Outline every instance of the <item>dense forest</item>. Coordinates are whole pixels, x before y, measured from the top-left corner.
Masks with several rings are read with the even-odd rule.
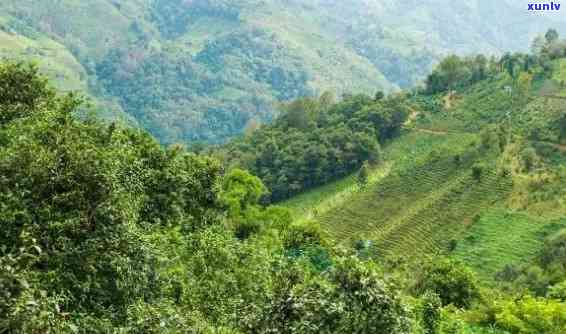
[[[257,129],[249,128],[249,135],[228,145],[222,153],[228,164],[244,168],[261,178],[270,191],[270,200],[277,201],[288,198],[305,190],[345,176],[360,168],[365,161],[374,165],[380,162],[380,148],[381,144],[399,135],[401,128],[409,113],[405,95],[396,95],[385,98],[383,93],[378,92],[374,98],[365,95],[347,96],[339,103],[334,102],[332,94],[328,93],[317,99],[311,98],[303,98],[282,106],[282,115],[271,125]]]
[[[207,158],[195,156],[176,146],[164,149],[146,133],[90,119],[76,119],[82,101],[75,95],[58,95],[34,67],[5,62],[0,68],[1,201],[0,216],[2,221],[0,265],[1,331],[10,333],[195,332],[328,332],[385,331],[389,333],[406,332],[413,326],[411,313],[400,293],[375,264],[357,259],[354,254],[332,249],[315,225],[292,225],[287,211],[273,207],[263,208],[257,204],[266,189],[255,176],[237,169],[224,173],[219,164]]]
[[[316,98],[302,98],[282,105],[282,113],[269,127],[249,124],[246,136],[224,146],[195,155],[177,144],[165,147],[145,131],[90,117],[82,96],[57,92],[35,66],[5,61],[0,65],[0,246],[0,332],[9,333],[440,333],[535,333],[562,334],[566,329],[566,237],[558,222],[546,235],[530,264],[510,265],[498,273],[498,285],[493,285],[448,251],[408,258],[387,256],[370,240],[358,239],[351,243],[339,242],[315,221],[296,219],[291,209],[263,204],[267,196],[275,202],[359,170],[358,183],[368,183],[368,173],[386,163],[392,154],[383,152],[407,136],[407,127],[448,118],[438,111],[447,106],[438,100],[460,94],[474,95],[478,85],[489,85],[495,80],[510,80],[512,93],[518,92],[527,74],[543,81],[557,73],[556,63],[566,56],[559,37],[551,30],[533,55],[509,54],[500,59],[447,57],[428,78],[426,87],[402,94],[349,95],[337,101],[328,93]],[[463,170],[478,153],[486,159],[496,156],[496,160],[512,151],[516,139],[501,126],[481,133],[480,142],[474,142],[447,158],[434,150],[421,162],[406,153],[402,162],[421,169],[440,170],[439,166],[455,166]],[[546,162],[537,150],[520,152],[520,173],[530,173]],[[470,166],[468,187],[489,181],[487,161]],[[561,180],[540,184],[546,196],[560,196]],[[453,251],[475,239],[448,242]],[[393,182],[410,174],[403,169],[392,174]],[[498,179],[514,177],[515,171],[500,170]],[[507,130],[519,137],[520,128]],[[415,118],[414,107],[424,112]],[[476,117],[480,125],[491,121]],[[478,216],[472,228],[485,219]],[[452,117],[463,117],[455,110]]]

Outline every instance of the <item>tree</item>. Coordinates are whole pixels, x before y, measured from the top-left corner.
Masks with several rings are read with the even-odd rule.
[[[259,332],[294,333],[388,333],[395,334],[408,333],[410,324],[408,311],[403,305],[399,296],[395,291],[391,283],[382,278],[379,274],[375,264],[348,257],[338,259],[334,266],[324,275],[311,276],[302,268],[283,272],[276,281],[276,291],[270,308],[264,320],[264,329]]]
[[[494,148],[499,148],[498,142],[499,138],[499,134],[495,125],[491,125],[482,130],[480,134],[481,146],[482,149],[486,150],[490,150]]]
[[[472,167],[472,176],[477,182],[481,181],[482,178],[487,169],[486,165],[483,163],[475,163]]]
[[[556,284],[549,288],[548,297],[549,298],[559,300],[565,303],[566,303],[566,279],[560,283]]]
[[[535,166],[536,164],[537,158],[537,154],[535,149],[531,147],[527,147],[521,151],[521,159],[523,166],[523,170],[526,172],[531,172]]]
[[[517,76],[520,72],[518,70],[521,59],[518,55],[514,55],[507,53],[501,58],[500,63],[500,65],[504,68],[514,81],[517,77]]]
[[[157,303],[168,295],[167,284],[160,275],[160,259],[155,248],[143,235],[143,231],[171,225],[199,226],[214,221],[217,208],[216,187],[219,164],[209,159],[200,158],[186,152],[180,147],[164,148],[146,133],[114,124],[108,125],[92,119],[74,117],[83,100],[73,95],[58,96],[33,67],[9,64],[0,66],[0,108],[4,120],[0,127],[0,203],[0,220],[2,224],[0,235],[0,331],[5,331],[8,323],[11,332],[72,332],[71,326],[105,332],[112,328],[124,326],[132,306],[137,303]],[[14,302],[3,303],[7,292]]]
[[[566,328],[566,304],[553,300],[526,296],[520,299],[508,301],[501,306],[499,311],[496,315],[496,324],[503,329],[518,334],[536,334],[540,333],[551,334],[562,334]]]
[[[545,37],[545,38],[548,44],[550,45],[554,43],[559,40],[559,35],[556,29],[550,29],[546,32]]]
[[[288,104],[283,105],[283,109],[285,113],[285,117],[287,121],[287,125],[290,127],[299,129],[303,130],[308,128],[310,124],[310,121],[314,119],[317,113],[319,108],[318,101],[310,98],[301,98],[303,99],[298,99]]]
[[[420,310],[422,314],[422,321],[425,334],[434,334],[438,333],[438,329],[440,324],[441,314],[442,302],[440,298],[436,293],[432,292],[427,292],[421,297],[420,304]]]
[[[464,68],[462,63],[459,57],[455,56],[449,56],[442,61],[440,65],[440,70],[445,76],[446,84],[449,90],[453,90],[454,86],[462,77]]]
[[[448,259],[441,258],[425,265],[417,278],[414,290],[420,295],[427,293],[436,293],[440,298],[444,306],[451,304],[460,308],[466,308],[470,306],[475,299],[479,297],[479,288],[477,279],[472,271],[459,262]]]
[[[545,37],[538,35],[533,41],[531,45],[531,51],[534,55],[538,56],[542,54],[545,49],[547,45],[547,41],[546,41]]]
[[[223,226],[212,226],[190,235],[187,241],[187,258],[183,267],[185,276],[191,279],[186,282],[186,292],[182,297],[186,303],[215,323],[226,323],[233,324],[243,329],[257,328],[259,320],[263,315],[264,310],[268,308],[272,291],[270,287],[272,280],[271,275],[276,269],[271,267],[281,262],[280,255],[270,251],[270,247],[255,247],[250,244],[240,242]]]
[[[4,125],[11,121],[37,113],[45,112],[48,107],[53,105],[55,98],[55,90],[49,86],[46,78],[40,75],[38,67],[34,65],[21,63],[7,62],[5,63],[0,63],[0,126]]]
[[[230,215],[234,217],[245,215],[247,209],[258,204],[260,199],[267,191],[260,179],[252,175],[248,172],[240,169],[233,169],[225,176],[222,182],[221,191],[219,197],[222,203],[223,203],[228,207]]]
[[[301,99],[283,106],[291,113],[284,113],[271,124],[263,126],[252,134],[223,146],[219,150],[227,165],[248,170],[259,177],[271,193],[264,200],[275,202],[289,197],[300,192],[350,174],[359,170],[364,161],[374,164],[380,163],[382,156],[379,144],[400,135],[400,131],[408,116],[407,96],[400,94],[394,94],[377,101],[365,95],[355,95],[337,103],[331,104],[329,95],[325,94],[318,99]],[[309,124],[305,127],[293,125]]]
[[[434,71],[427,79],[427,88],[430,93],[436,93],[448,90],[454,90],[457,85],[465,85],[470,78],[467,76],[471,74],[466,63],[459,57],[454,54],[443,59]]]

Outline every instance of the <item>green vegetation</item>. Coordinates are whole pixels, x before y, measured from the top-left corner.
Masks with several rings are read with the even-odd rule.
[[[537,54],[506,54],[500,60],[488,59],[484,73],[477,65],[481,57],[462,58],[450,57],[429,77],[429,87],[406,96],[403,102],[409,112],[401,137],[381,142],[380,164],[351,170],[348,177],[305,192],[282,203],[292,209],[296,219],[316,219],[332,240],[347,248],[354,248],[359,257],[374,259],[385,265],[388,273],[413,283],[406,288],[418,297],[416,319],[425,333],[563,333],[566,329],[563,316],[565,295],[564,240],[565,216],[564,170],[565,154],[562,131],[564,85],[560,81],[564,74],[564,44],[558,37],[543,41]],[[251,133],[243,142],[252,142],[260,131]],[[274,145],[286,141],[273,136]],[[451,307],[467,311],[454,312]]]
[[[364,166],[368,174],[369,164],[379,164],[381,159],[380,144],[397,137],[408,114],[405,96],[393,96],[377,101],[365,95],[350,96],[338,103],[332,103],[328,93],[318,99],[308,98],[301,99],[283,107],[285,112],[271,125],[260,128],[247,137],[237,140],[223,148],[223,156],[227,164],[248,169],[261,178],[270,191],[270,200],[277,201],[288,198],[305,190],[345,176]]]
[[[383,329],[390,333],[405,333],[410,325],[410,313],[399,290],[384,275],[376,264],[362,261],[347,254],[335,254],[313,224],[292,225],[289,214],[284,209],[259,207],[258,202],[265,188],[257,178],[244,171],[233,170],[224,175],[218,163],[211,159],[197,156],[178,147],[163,148],[147,134],[113,124],[108,125],[90,119],[80,121],[75,117],[82,101],[73,95],[58,96],[34,67],[6,62],[0,66],[0,140],[0,200],[0,218],[4,227],[0,233],[0,331],[14,333],[71,333],[81,330],[91,333],[124,332],[271,332],[364,332]]]
[[[566,330],[566,178],[562,100],[566,91],[562,83],[566,45],[553,29],[536,41],[533,55],[507,54],[500,59],[449,56],[430,75],[425,88],[396,94],[346,95],[336,103],[330,93],[280,103],[281,114],[269,126],[246,120],[246,135],[225,145],[188,151],[180,145],[163,146],[142,130],[91,117],[82,96],[56,91],[36,66],[4,61],[0,68],[0,333],[266,333],[563,334]],[[190,32],[192,24],[204,17],[237,26],[248,19],[245,6],[260,5],[252,0],[236,5],[230,1],[174,2],[156,1],[145,7],[156,26],[122,24],[144,45],[137,54],[117,46],[92,58],[88,72],[104,74],[88,85],[115,97],[146,126],[152,124],[145,107],[163,110],[172,100],[186,104],[219,91],[238,99],[248,96],[218,84],[226,68],[242,70],[238,80],[253,72],[270,73],[266,59],[290,59],[284,43],[262,31],[236,32],[190,48],[199,50],[188,60],[168,49]],[[252,84],[280,86],[273,98],[287,100],[302,95],[288,90],[310,90],[298,62],[273,76],[255,75]],[[138,8],[115,2],[108,8],[103,1],[87,8],[107,9],[113,15]],[[8,26],[33,40],[39,31],[11,22]],[[171,136],[172,128],[161,128],[163,137],[185,136],[188,127]],[[164,37],[168,44],[143,40],[152,33]],[[50,29],[60,34],[69,27],[53,24]],[[254,50],[241,54],[235,43]],[[188,6],[186,12],[174,10],[170,5]],[[283,207],[267,205],[284,199]],[[169,86],[180,80],[178,91]]]
[[[544,237],[551,231],[563,225],[549,220],[542,219],[519,213],[515,213],[500,209],[494,209],[477,216],[472,226],[465,234],[455,249],[454,256],[460,259],[476,270],[484,280],[493,280],[496,274],[504,270],[506,266],[530,262],[543,245]]]

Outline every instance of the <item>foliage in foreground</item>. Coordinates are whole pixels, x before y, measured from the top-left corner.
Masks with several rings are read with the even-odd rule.
[[[179,147],[163,148],[146,134],[112,124],[106,125],[90,120],[78,121],[76,114],[81,101],[73,95],[59,97],[38,74],[34,67],[9,63],[0,66],[0,84],[5,88],[1,97],[0,150],[0,218],[1,222],[0,331],[17,333],[112,332],[298,332],[356,332],[379,328],[390,333],[403,333],[409,325],[408,313],[399,293],[374,266],[349,257],[333,257],[318,231],[307,226],[292,226],[288,212],[274,208],[261,208],[257,204],[265,189],[258,179],[243,171],[235,170],[224,176],[218,162],[186,152]],[[10,85],[17,79],[20,85]]]
[[[76,117],[82,102],[77,96],[58,96],[39,75],[34,67],[9,63],[0,65],[0,222],[0,333],[404,333],[460,333],[475,332],[470,325],[493,326],[515,333],[534,333],[538,330],[559,334],[565,325],[560,285],[553,287],[548,299],[521,298],[521,302],[498,296],[495,303],[487,303],[473,275],[460,263],[441,261],[423,264],[416,281],[412,273],[384,272],[381,265],[354,252],[334,247],[314,223],[293,223],[289,212],[277,207],[261,207],[259,202],[266,189],[258,178],[243,170],[223,171],[219,163],[209,158],[194,155],[179,147],[163,148],[151,137],[139,131]],[[474,317],[474,310],[488,307],[490,317]]]

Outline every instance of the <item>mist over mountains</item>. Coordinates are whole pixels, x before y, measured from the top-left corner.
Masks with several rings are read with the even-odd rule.
[[[389,92],[416,85],[438,60],[449,53],[468,54],[476,53],[499,54],[506,50],[524,50],[533,38],[550,27],[565,31],[564,13],[527,13],[527,1],[367,0],[283,0],[99,0],[84,2],[65,0],[6,0],[0,3],[0,56],[35,60],[65,90],[80,90],[88,93],[106,118],[120,118],[147,129],[164,143],[201,141],[220,142],[240,133],[251,124],[269,122],[276,114],[276,102],[330,91],[338,95],[348,92],[373,93],[378,90]]]

